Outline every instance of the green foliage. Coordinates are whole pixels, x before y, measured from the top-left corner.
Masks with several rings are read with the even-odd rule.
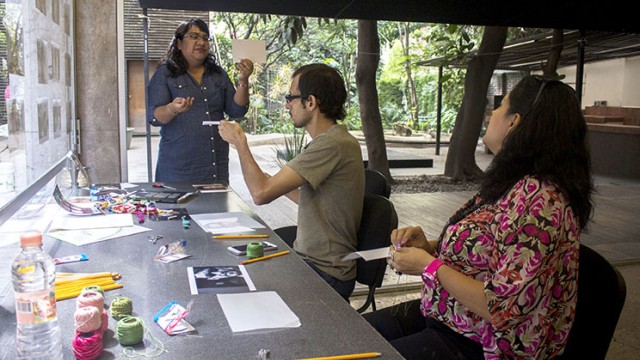
[[[348,92],[346,108],[347,116],[343,122],[351,130],[362,129],[355,78],[357,51],[357,20],[319,19],[307,22],[306,18],[269,15],[215,13],[211,19],[216,25],[216,40],[222,65],[234,79],[235,68],[231,55],[231,37],[265,39],[267,47],[267,64],[256,64],[251,83],[251,108],[248,114],[248,131],[259,133],[292,132],[290,116],[284,106],[284,95],[288,93],[292,74],[296,68],[309,63],[324,63],[337,69],[343,75]],[[462,98],[464,75],[464,70],[446,66],[456,61],[464,60],[467,53],[475,47],[481,34],[478,27],[452,25],[379,21],[378,26],[381,48],[381,58],[377,84],[381,117],[384,128],[389,129],[396,123],[410,123],[412,118],[409,84],[407,78],[407,64],[408,60],[418,102],[417,107],[420,129],[427,130],[434,129],[437,100],[438,78],[436,66],[417,66],[417,62],[437,58],[445,66],[442,79],[443,132],[450,130]],[[402,36],[408,32],[408,39]]]
[[[299,154],[301,153],[305,145],[305,131],[294,127],[292,132],[288,134],[284,132],[284,147],[278,147],[276,150],[276,161],[278,165],[282,168],[287,163]]]

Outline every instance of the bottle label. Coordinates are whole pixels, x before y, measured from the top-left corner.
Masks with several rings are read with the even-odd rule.
[[[52,290],[44,290],[44,291],[24,293],[15,293],[16,305],[16,316],[18,325],[31,325],[44,323],[52,320],[56,318],[56,305],[55,292]]]

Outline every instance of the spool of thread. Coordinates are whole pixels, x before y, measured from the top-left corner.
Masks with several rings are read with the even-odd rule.
[[[85,291],[78,296],[76,300],[76,307],[79,308],[89,306],[94,306],[99,309],[100,314],[104,308],[104,297],[99,292],[93,291]]]
[[[93,360],[98,358],[101,356],[103,349],[102,337],[102,333],[98,331],[87,333],[83,333],[77,332],[72,342],[72,346],[73,352],[77,360]]]
[[[132,315],[132,301],[126,297],[121,296],[113,299],[110,305],[110,314],[114,319],[119,320],[127,316]]]
[[[82,289],[81,292],[82,293],[86,291],[94,291],[100,293],[104,298],[104,291],[101,286],[95,285],[91,285],[93,286],[87,286]]]
[[[247,255],[249,259],[260,257],[264,256],[264,251],[263,244],[260,242],[252,242],[247,245]]]
[[[101,317],[101,330],[103,334],[105,332],[108,327],[109,314],[108,313],[106,309],[103,309],[103,311]]]
[[[77,332],[86,333],[90,333],[99,330],[102,332],[101,328],[102,324],[102,314],[97,307],[93,306],[85,306],[83,307],[77,308],[74,314],[75,322],[75,328]]]
[[[116,331],[116,336],[121,345],[125,346],[129,346],[137,344],[142,342],[144,333],[144,325],[141,319],[137,317],[131,316],[126,316],[118,321]]]

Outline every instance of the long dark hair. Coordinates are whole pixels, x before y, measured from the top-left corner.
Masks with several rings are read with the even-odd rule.
[[[534,76],[527,76],[520,81],[509,94],[509,114],[519,113],[522,117],[520,123],[505,137],[501,149],[495,157],[483,177],[479,194],[483,203],[495,202],[512,188],[515,183],[527,175],[535,176],[544,181],[549,181],[558,187],[568,199],[571,207],[578,220],[581,229],[585,229],[592,215],[593,204],[591,196],[594,190],[591,169],[590,154],[587,142],[587,127],[575,91],[561,81]]]
[[[187,64],[186,60],[177,46],[179,40],[184,40],[184,36],[193,25],[209,36],[210,36],[208,25],[203,21],[199,19],[191,19],[181,23],[175,31],[171,42],[163,58],[161,63],[166,64],[170,72],[170,76],[174,77],[185,74],[187,71]],[[209,53],[204,63],[205,68],[205,72],[210,73],[222,72],[223,70],[217,62],[216,58],[210,50]]]

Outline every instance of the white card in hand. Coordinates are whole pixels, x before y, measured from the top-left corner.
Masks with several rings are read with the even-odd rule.
[[[266,63],[266,49],[264,40],[252,40],[236,39],[232,39],[232,53],[233,61],[237,63],[244,58],[251,60],[254,64],[257,63]]]

